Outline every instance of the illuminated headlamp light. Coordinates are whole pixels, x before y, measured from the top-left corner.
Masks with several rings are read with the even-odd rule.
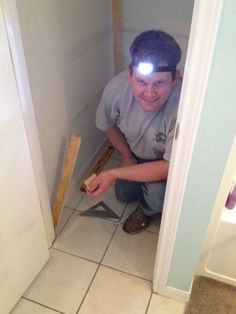
[[[155,72],[171,72],[176,71],[176,65],[172,66],[160,66],[154,65],[151,63],[144,62],[140,62],[137,67],[137,68],[140,73],[144,75],[148,75]],[[131,66],[135,65],[131,63]]]
[[[151,74],[153,72],[153,68],[154,68],[153,64],[149,63],[140,62],[138,66],[138,70],[141,74],[146,75]]]

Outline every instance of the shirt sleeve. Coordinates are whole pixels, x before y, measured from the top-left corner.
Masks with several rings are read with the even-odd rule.
[[[118,123],[120,119],[120,115],[119,102],[117,99],[117,94],[119,94],[118,86],[116,86],[120,84],[117,84],[116,80],[111,80],[105,88],[99,104],[98,108],[96,112],[96,125],[100,130],[105,131]]]

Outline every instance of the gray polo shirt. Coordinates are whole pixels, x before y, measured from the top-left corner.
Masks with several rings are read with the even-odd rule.
[[[104,131],[116,125],[121,131],[124,134],[132,152],[138,157],[151,160],[154,159],[161,158],[169,161],[170,159],[172,144],[174,136],[181,86],[181,81],[176,85],[167,101],[159,110],[152,112],[146,112],[138,103],[133,95],[131,86],[129,82],[128,71],[126,70],[115,77],[109,82],[105,88],[99,105],[96,114],[96,124],[99,129]]]

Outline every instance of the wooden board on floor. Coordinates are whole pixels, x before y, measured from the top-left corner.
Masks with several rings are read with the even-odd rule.
[[[61,216],[65,202],[69,186],[75,165],[78,154],[80,147],[81,141],[80,137],[72,136],[69,146],[66,159],[63,168],[60,180],[58,186],[55,199],[53,206],[52,212],[54,228],[56,229],[60,221]]]

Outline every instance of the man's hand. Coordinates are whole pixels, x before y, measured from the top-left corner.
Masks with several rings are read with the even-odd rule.
[[[112,184],[115,179],[115,177],[111,169],[107,171],[102,172],[98,175],[97,175],[93,181],[88,184],[86,191],[88,195],[95,197],[105,192]]]

